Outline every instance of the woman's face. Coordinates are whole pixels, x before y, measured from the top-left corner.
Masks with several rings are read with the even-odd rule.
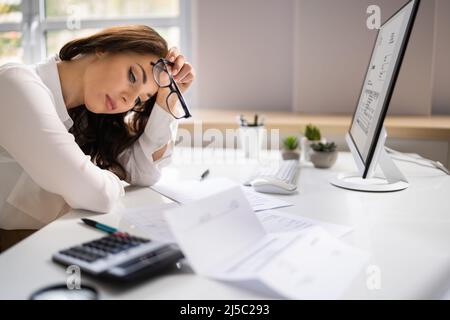
[[[87,109],[93,113],[110,114],[121,113],[126,112],[138,105],[144,102],[157,93],[158,87],[153,77],[152,70],[151,61],[155,62],[159,59],[156,56],[131,53],[105,53],[96,53],[96,59],[90,64],[85,73],[84,80],[84,102]]]

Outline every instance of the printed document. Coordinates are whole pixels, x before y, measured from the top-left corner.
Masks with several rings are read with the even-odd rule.
[[[201,181],[191,179],[189,180],[177,180],[165,179],[163,178],[154,185],[151,188],[157,192],[179,203],[184,204],[193,201],[198,200],[217,193],[238,185],[238,184],[231,180],[226,178],[211,178]],[[268,195],[262,194],[255,191],[250,187],[241,186],[254,211],[259,211],[290,206],[293,205],[287,202]]]
[[[297,232],[267,233],[257,216],[253,211],[240,187],[235,187],[203,199],[164,211],[164,215],[178,244],[184,253],[193,269],[199,274],[215,279],[234,282],[240,285],[247,283],[251,280],[258,282],[278,295],[288,298],[299,299],[339,299],[366,264],[369,256],[366,252],[343,243],[318,226],[309,227]]]

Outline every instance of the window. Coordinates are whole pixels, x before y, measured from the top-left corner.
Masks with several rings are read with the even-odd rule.
[[[169,46],[178,46],[185,55],[190,56],[189,38],[189,0],[98,0],[94,1],[82,0],[0,0],[0,64],[10,61],[21,61],[27,63],[35,63],[52,54],[57,53],[62,46],[71,39],[88,35],[103,28],[116,25],[137,24],[146,24],[156,29],[168,42]]]
[[[22,35],[20,24],[22,20],[22,13],[20,4],[20,0],[14,1],[0,1],[0,65],[8,61],[22,61],[23,56]]]

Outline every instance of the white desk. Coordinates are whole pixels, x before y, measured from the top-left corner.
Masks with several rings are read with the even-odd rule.
[[[450,286],[450,176],[445,176],[441,171],[403,162],[396,162],[412,184],[407,190],[395,193],[378,194],[347,191],[331,186],[327,179],[336,173],[355,170],[351,154],[341,153],[335,166],[330,170],[320,170],[307,166],[302,168],[299,180],[300,194],[293,196],[280,196],[296,205],[281,210],[311,218],[353,226],[355,230],[342,239],[347,242],[370,252],[372,257],[368,265],[376,265],[380,271],[381,289],[370,290],[366,283],[369,277],[364,269],[355,280],[342,298],[353,299],[441,298]],[[26,299],[33,290],[55,283],[65,283],[67,275],[64,268],[51,262],[51,255],[60,249],[102,236],[97,230],[89,228],[79,222],[81,217],[89,216],[102,222],[132,232],[116,211],[103,215],[77,210],[73,210],[63,217],[55,221],[4,253],[0,255],[0,299]],[[254,292],[217,282],[195,275],[187,267],[180,270],[174,269],[171,273],[157,277],[125,290],[107,285],[82,277],[82,283],[92,283],[100,292],[101,298],[122,299],[247,299],[268,298]],[[254,167],[248,163],[239,164],[233,156],[222,163],[185,165],[175,157],[174,165],[165,172],[171,172],[182,167],[185,175],[199,175],[204,168],[209,167],[211,176],[225,176],[240,181]],[[128,187],[126,195],[119,207],[134,207],[170,201],[148,188]]]

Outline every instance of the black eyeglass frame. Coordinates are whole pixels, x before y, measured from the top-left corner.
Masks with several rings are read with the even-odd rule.
[[[151,62],[152,67],[152,71],[154,79],[158,86],[162,88],[169,88],[171,92],[168,95],[166,99],[166,104],[169,111],[174,118],[178,120],[179,119],[188,118],[192,117],[192,116],[187,106],[187,104],[182,94],[167,67],[167,65],[172,66],[174,65],[174,63],[162,58],[155,62]],[[176,116],[170,111],[169,102],[168,100],[171,94],[176,93],[184,112],[184,116],[178,117]],[[165,66],[163,71],[167,73],[171,82],[165,86],[160,85],[156,77],[154,69],[156,65],[161,63]]]

